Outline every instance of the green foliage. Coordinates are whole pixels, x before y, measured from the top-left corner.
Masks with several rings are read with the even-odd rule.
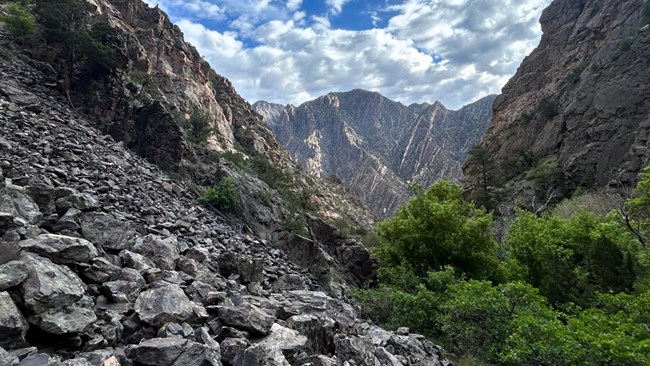
[[[0,14],[0,22],[5,23],[7,27],[9,37],[14,40],[22,42],[32,37],[36,32],[36,23],[34,17],[26,6],[16,3],[10,3],[6,8],[7,15]]]
[[[227,211],[237,211],[240,207],[240,200],[237,192],[235,179],[232,177],[223,177],[216,186],[210,187],[204,192],[200,199],[201,202],[207,204],[214,205],[218,208]]]
[[[439,181],[431,186],[426,192],[422,192],[413,197],[397,214],[395,218],[381,223],[378,232],[382,243],[373,250],[384,268],[397,267],[406,263],[418,277],[425,277],[429,271],[436,271],[450,265],[472,278],[488,278],[494,273],[497,263],[495,252],[495,244],[491,231],[492,218],[484,210],[476,208],[474,204],[463,199],[461,186],[445,181]]]
[[[466,176],[471,183],[471,193],[469,198],[489,211],[494,210],[503,198],[503,187],[505,182],[503,173],[499,168],[490,154],[484,147],[477,145],[470,150],[468,155]]]
[[[556,216],[546,215],[538,217],[531,213],[519,211],[515,221],[509,230],[507,244],[511,259],[524,267],[525,273],[523,280],[540,289],[541,293],[554,304],[571,302],[587,305],[591,303],[596,292],[611,291],[618,292],[631,290],[635,279],[634,247],[631,237],[618,223],[607,220],[603,221],[593,214],[587,213],[579,213],[566,220]]]
[[[222,153],[221,152],[220,157],[230,162],[236,167],[240,169],[245,169],[248,165],[248,161],[244,155],[238,152],[226,151]]]
[[[558,203],[552,210],[552,214],[561,218],[567,219],[581,212],[590,212],[601,218],[605,218],[611,211],[620,207],[623,203],[620,195],[605,193],[607,192],[587,192],[581,193],[577,189],[573,196],[573,197],[565,199]]]
[[[268,184],[270,188],[277,189],[287,186],[290,182],[290,177],[281,169],[275,166],[264,156],[260,155],[256,155],[251,158],[249,162],[249,166],[261,180]]]
[[[568,80],[575,84],[576,83],[580,80],[581,75],[586,69],[590,64],[590,60],[586,60],[575,66],[572,70],[568,76]]]
[[[563,180],[563,174],[557,157],[552,156],[548,158],[541,163],[529,170],[526,175],[526,178],[534,182],[538,192],[545,192],[548,188],[561,184]]]
[[[126,79],[131,82],[142,87],[142,91],[148,94],[155,99],[161,99],[163,95],[160,89],[159,85],[158,80],[148,73],[137,70],[132,70],[126,74]],[[173,114],[176,121],[182,125],[188,125],[187,119],[178,109],[174,109],[174,113]]]
[[[522,113],[522,114],[519,119],[522,124],[528,124],[532,121],[535,116],[535,113],[529,112],[527,113]]]
[[[39,23],[42,27],[41,35],[49,43],[54,43],[62,45],[64,50],[63,55],[69,63],[84,62],[85,69],[80,81],[85,81],[98,75],[103,75],[117,65],[117,52],[110,44],[111,38],[117,36],[117,31],[105,23],[97,22],[91,25],[89,30],[86,24],[89,3],[82,0],[37,0],[34,7]],[[70,64],[67,68],[71,74],[73,68]]]
[[[268,207],[272,207],[272,194],[270,190],[266,189],[265,189],[260,192],[260,196],[262,201],[264,205]]]
[[[208,117],[203,111],[195,110],[191,114],[189,119],[182,121],[181,126],[184,130],[187,139],[193,143],[201,146],[205,146],[212,130],[211,123]]]
[[[539,217],[532,213],[519,211],[500,252],[499,268],[488,272],[501,283],[496,285],[484,280],[465,280],[462,276],[479,277],[462,261],[445,260],[448,236],[453,238],[453,253],[461,253],[471,264],[475,259],[461,243],[477,234],[469,228],[484,226],[459,224],[485,214],[460,198],[459,188],[447,183],[437,183],[428,191],[418,190],[416,196],[394,219],[380,225],[381,242],[375,251],[380,260],[378,273],[379,286],[354,293],[366,316],[389,327],[409,326],[415,331],[432,337],[467,360],[479,357],[481,361],[505,365],[648,365],[650,361],[650,251],[629,232],[630,222],[621,221],[619,213],[595,214],[583,209],[604,204],[589,193],[578,194],[563,217],[546,214]],[[641,175],[636,197],[627,202],[624,214],[633,215],[641,228],[650,221],[650,170],[645,170]],[[435,255],[427,252],[435,247]]]

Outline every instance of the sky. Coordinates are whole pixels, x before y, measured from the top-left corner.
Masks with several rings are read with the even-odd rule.
[[[538,19],[550,0],[244,0],[144,0],[151,6],[159,5],[181,29],[187,41],[194,45],[217,72],[231,80],[237,91],[251,103],[261,100],[282,104],[299,104],[331,92],[347,91],[358,88],[374,91],[405,104],[441,101],[448,108],[457,109],[489,94],[498,94],[524,58],[537,46],[541,35]]]

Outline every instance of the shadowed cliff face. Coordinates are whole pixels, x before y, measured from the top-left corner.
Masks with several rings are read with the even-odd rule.
[[[531,171],[542,165],[554,166],[555,174],[560,175],[547,187],[536,187],[537,194],[554,190],[562,195],[570,194],[577,187],[631,186],[641,168],[648,163],[648,135],[650,128],[650,72],[648,54],[650,50],[650,32],[647,25],[650,18],[650,6],[639,0],[588,0],[584,1],[556,0],[544,11],[540,20],[544,34],[538,47],[523,61],[516,74],[507,84],[494,104],[494,117],[482,144],[504,168],[508,179],[520,198],[531,199],[530,183]]]
[[[346,187],[376,213],[383,216],[389,216],[409,198],[408,182],[416,182],[427,185],[439,178],[458,180],[461,175],[461,165],[470,147],[478,143],[489,122],[494,96],[487,97],[457,111],[449,111],[441,103],[405,106],[375,93],[361,90],[356,90],[345,93],[332,93],[296,107],[259,102],[252,106],[271,125],[294,159],[304,166],[310,173],[323,177],[337,176]]]

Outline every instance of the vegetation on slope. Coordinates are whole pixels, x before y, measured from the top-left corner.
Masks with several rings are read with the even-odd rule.
[[[519,210],[503,241],[494,240],[491,214],[462,197],[460,187],[447,182],[439,182],[420,192],[393,219],[380,224],[378,232],[381,242],[373,251],[379,261],[379,285],[358,292],[357,297],[368,317],[390,327],[405,326],[434,338],[458,355],[472,356],[494,364],[511,365],[531,364],[542,365],[647,365],[650,361],[650,249],[647,245],[650,223],[650,169],[641,175],[636,196],[626,202],[624,208],[603,216],[581,209],[561,217],[551,213],[537,214]]]

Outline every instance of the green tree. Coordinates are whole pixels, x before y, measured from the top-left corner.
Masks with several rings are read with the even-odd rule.
[[[182,125],[185,131],[187,138],[193,143],[199,145],[206,145],[212,130],[210,121],[208,117],[203,111],[195,110],[190,116],[189,120],[183,122]]]
[[[489,152],[483,146],[477,145],[469,151],[467,162],[467,167],[466,174],[471,186],[471,193],[469,198],[473,200],[479,205],[484,207],[490,211],[495,209],[497,205],[503,198],[504,176],[502,172]]]
[[[621,226],[610,218],[603,220],[592,214],[583,212],[566,219],[546,214],[539,217],[532,213],[519,211],[516,219],[508,233],[507,246],[511,260],[522,265],[524,270],[523,279],[534,286],[554,304],[572,302],[588,305],[596,292],[612,291],[617,292],[632,290],[635,278],[635,256],[636,248],[629,235]]]
[[[216,186],[210,187],[204,192],[200,199],[200,201],[207,204],[214,205],[218,208],[228,211],[237,211],[240,207],[240,199],[237,191],[235,178],[231,177],[223,177]]]
[[[9,37],[14,40],[21,42],[23,42],[33,36],[36,32],[36,23],[34,17],[27,8],[17,3],[9,3],[6,9],[7,15],[0,14],[0,22],[5,23],[9,33]]]
[[[382,243],[373,250],[380,261],[380,271],[405,265],[421,278],[426,278],[428,272],[441,270],[449,265],[472,278],[483,279],[493,275],[497,265],[497,259],[495,253],[495,244],[491,229],[492,217],[482,209],[476,208],[474,204],[463,199],[461,186],[445,181],[439,181],[429,187],[428,191],[418,193],[399,211],[395,217],[380,224],[378,232]]]

